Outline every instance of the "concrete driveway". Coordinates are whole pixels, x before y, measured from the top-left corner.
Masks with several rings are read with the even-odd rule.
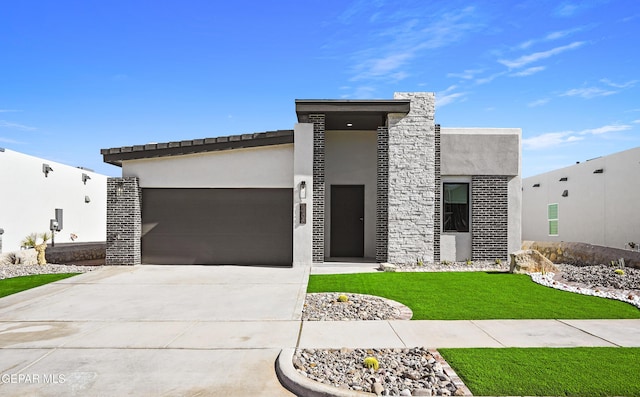
[[[300,329],[300,319],[309,268],[280,268],[215,266],[143,266],[109,267],[0,299],[0,396],[40,395],[44,396],[79,395],[106,396],[247,396],[251,395],[292,396],[279,384],[274,371],[274,362],[282,347],[295,347]]]

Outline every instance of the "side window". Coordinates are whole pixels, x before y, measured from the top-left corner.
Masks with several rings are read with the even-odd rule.
[[[469,183],[443,183],[443,205],[444,209],[443,224],[443,232],[469,232]]]
[[[558,236],[558,203],[548,204],[548,232],[549,236]]]

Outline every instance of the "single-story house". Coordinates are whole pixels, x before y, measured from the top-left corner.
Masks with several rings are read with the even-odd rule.
[[[55,243],[88,242],[104,242],[106,237],[106,200],[107,176],[82,167],[75,167],[21,153],[0,147],[0,185],[2,189],[2,196],[0,200],[0,253],[7,253],[20,250],[23,240],[32,233],[51,233],[51,219],[58,220],[55,235]]]
[[[393,100],[295,100],[298,121],[293,129],[231,136],[102,149],[103,161],[122,167],[122,177],[108,179],[107,218],[107,264],[219,264],[308,265],[329,260],[368,260],[394,263],[506,259],[509,252],[520,248],[521,183],[520,178],[520,129],[442,128],[434,122],[435,97],[433,93],[396,93]]]
[[[578,242],[622,249],[637,248],[640,244],[640,213],[637,209],[640,198],[640,185],[637,181],[637,177],[640,173],[640,147],[577,163],[573,165],[523,179],[523,240]]]

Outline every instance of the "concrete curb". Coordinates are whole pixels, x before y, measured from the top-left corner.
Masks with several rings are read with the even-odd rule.
[[[307,378],[297,372],[293,365],[293,356],[295,352],[294,347],[281,350],[276,361],[276,373],[279,380],[282,385],[297,396],[312,397],[367,397],[376,396],[373,393],[345,390],[323,384]]]
[[[300,374],[293,366],[293,358],[296,349],[291,348],[281,350],[276,362],[276,373],[281,384],[290,391],[298,396],[321,397],[368,397],[375,395],[372,393],[341,389],[314,381]],[[455,372],[438,352],[430,349],[429,351],[433,356],[442,366],[445,372],[451,379],[455,386],[464,393],[463,396],[474,396],[471,392]]]

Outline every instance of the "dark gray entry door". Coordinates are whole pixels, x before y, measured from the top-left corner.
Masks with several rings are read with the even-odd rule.
[[[149,264],[226,264],[249,265],[292,265],[293,253],[293,189],[143,189],[142,206],[142,262]]]
[[[331,228],[330,249],[331,257],[364,257],[364,185],[331,185]]]

